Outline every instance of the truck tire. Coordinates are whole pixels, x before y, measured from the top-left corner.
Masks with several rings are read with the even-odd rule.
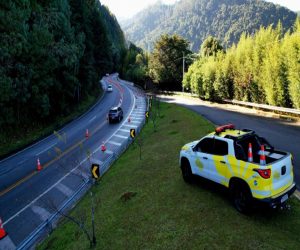
[[[193,183],[194,178],[192,177],[194,177],[192,173],[189,161],[187,159],[183,159],[181,163],[181,168],[182,174],[184,181],[191,184],[192,183]]]
[[[233,204],[236,209],[241,213],[245,214],[249,214],[252,210],[253,200],[250,189],[249,188],[247,184],[241,181],[234,181],[230,183],[230,192]]]

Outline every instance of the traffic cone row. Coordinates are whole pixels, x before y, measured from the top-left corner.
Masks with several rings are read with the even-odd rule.
[[[37,160],[37,171],[43,170],[42,169],[42,168],[39,158]]]
[[[2,221],[0,217],[0,240],[3,239],[6,235],[7,237],[7,234],[3,227]]]
[[[261,145],[260,156],[260,165],[266,165],[266,158],[265,154],[264,145]]]
[[[104,152],[106,151],[106,147],[104,141],[101,146],[101,151]]]
[[[249,143],[248,152],[248,162],[253,162],[252,146],[252,145],[253,144]]]

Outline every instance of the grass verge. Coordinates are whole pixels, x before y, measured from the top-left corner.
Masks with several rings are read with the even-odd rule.
[[[70,115],[63,117],[59,117],[50,124],[46,126],[41,125],[37,125],[33,126],[25,131],[21,129],[17,131],[12,131],[9,133],[4,134],[0,134],[0,142],[1,140],[0,149],[0,159],[1,159],[17,151],[18,151],[48,135],[52,134],[54,130],[56,130],[60,128],[64,125],[68,123],[87,111],[97,101],[97,97],[93,96],[89,96],[86,101],[83,102],[77,107],[74,110]]]
[[[139,160],[139,148],[133,145],[129,148],[102,179],[99,184],[91,188],[94,194],[96,206],[95,215],[95,227],[97,242],[96,249],[273,249],[299,249],[300,239],[298,235],[300,228],[300,206],[298,200],[290,199],[291,210],[258,212],[250,216],[241,215],[231,205],[226,192],[222,189],[201,182],[195,185],[188,185],[183,181],[178,164],[179,151],[183,144],[201,137],[213,129],[212,125],[195,113],[175,105],[161,103],[159,117],[156,122],[157,128],[155,133],[151,119],[137,139],[142,143],[142,160]],[[64,219],[56,229],[37,249],[89,249],[89,243],[83,233],[72,223]],[[86,195],[71,212],[72,216],[79,218],[85,217],[87,228],[91,229],[90,211],[91,207],[90,196]],[[126,198],[127,192],[131,192],[136,195]]]

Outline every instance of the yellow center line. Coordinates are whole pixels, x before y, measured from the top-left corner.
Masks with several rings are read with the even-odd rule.
[[[59,160],[64,156],[69,153],[77,147],[81,145],[85,141],[88,139],[84,138],[68,148],[56,157],[53,159],[42,165],[43,169],[47,168],[48,167],[52,164],[53,164]],[[0,197],[4,195],[23,183],[31,178],[36,175],[39,171],[35,170],[34,171],[19,180],[7,188],[1,191],[0,193]],[[105,121],[97,127],[96,128],[93,133],[94,134],[103,127],[106,123],[106,121]],[[91,133],[90,136],[92,135]]]

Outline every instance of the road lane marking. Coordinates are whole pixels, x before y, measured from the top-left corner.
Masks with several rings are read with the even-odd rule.
[[[108,143],[113,145],[120,146],[123,144],[113,141],[108,141]]]
[[[105,153],[110,154],[114,154],[113,151],[107,150],[106,149]]]
[[[32,211],[39,216],[42,221],[46,221],[51,215],[52,214],[45,209],[45,208],[39,206],[33,205],[35,206],[31,206]],[[49,206],[50,205],[45,203],[45,206]],[[53,206],[55,206],[54,203]],[[52,208],[55,209],[55,207]]]
[[[96,116],[95,116],[89,120],[89,124],[90,123],[96,119]]]
[[[74,193],[73,190],[72,190],[68,187],[65,185],[61,183],[59,183],[56,187],[58,190],[66,196],[69,197]]]
[[[38,200],[52,189],[64,179],[68,176],[72,174],[76,170],[85,162],[89,159],[89,157],[85,157],[80,163],[76,165],[76,167],[72,169],[69,173],[67,173],[63,176],[56,182],[33,200],[25,206],[15,214],[6,220],[3,224],[3,226],[5,225],[18,216],[24,211]],[[13,187],[3,191],[0,193],[0,197],[4,194],[8,192],[13,188],[18,186],[14,184]],[[131,96],[131,99],[133,99],[133,105],[131,110],[130,113],[131,114],[134,108],[135,104],[135,98],[132,98],[133,94],[131,90],[130,92]],[[83,140],[71,147],[70,150],[71,150],[81,143],[82,142],[86,140],[84,138]],[[53,158],[55,159],[51,161],[46,164],[47,166],[54,162],[58,160],[58,158]],[[39,172],[34,172],[32,173],[26,177],[27,179]],[[64,151],[59,157],[59,159],[65,154],[70,152]],[[118,131],[118,130],[108,139],[109,141]],[[103,122],[100,126],[99,130],[104,124],[105,126],[106,122]],[[95,154],[98,150],[99,152],[99,148],[95,150],[94,149],[93,154]],[[113,152],[108,150],[105,152],[113,154]],[[18,181],[21,183],[25,181],[23,178],[22,180]],[[121,124],[123,125],[126,121],[125,121]]]
[[[54,163],[59,160],[67,154],[69,153],[77,147],[80,147],[84,141],[86,141],[85,137],[84,139],[71,146],[51,160],[43,165],[43,167],[44,169],[53,163]],[[0,197],[7,193],[18,186],[38,173],[34,169],[34,171],[18,181],[7,188],[0,192]],[[103,122],[103,123],[98,126],[95,130],[95,132],[96,132],[102,128],[106,123],[106,121]]]
[[[133,128],[131,127],[136,128],[139,126],[135,125],[128,125],[130,124],[126,125],[128,124],[122,126]],[[129,132],[129,131],[128,130],[128,132]]]
[[[35,156],[38,156],[43,153],[47,151],[56,145],[58,143],[55,143],[51,145],[45,149],[36,154]]]
[[[128,137],[116,134],[115,137],[122,138],[123,139],[127,139]],[[127,131],[126,130],[126,132],[127,132]]]
[[[18,165],[21,165],[30,159],[26,159],[18,163]]]
[[[129,132],[128,128],[127,130],[125,129],[119,129],[119,131],[124,132]]]
[[[136,120],[143,120],[144,119],[145,115],[141,116],[143,115],[133,115],[132,118]]]
[[[131,123],[140,124],[142,122],[138,121],[133,121],[132,119]]]

